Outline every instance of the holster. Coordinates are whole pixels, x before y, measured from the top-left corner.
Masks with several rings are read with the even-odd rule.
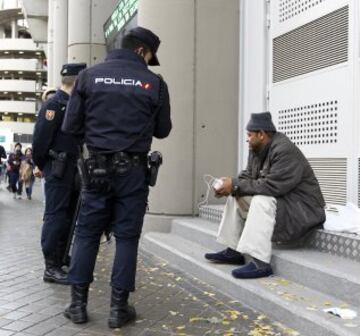
[[[110,189],[111,185],[110,176],[110,172],[106,155],[97,154],[91,157],[85,161],[85,166],[89,181],[88,185],[91,189],[99,191],[106,191]]]
[[[77,162],[77,166],[81,183],[83,189],[87,189],[88,188],[90,184],[90,180],[88,172],[86,167],[84,158],[81,155]]]
[[[161,153],[157,151],[154,151],[148,155],[148,182],[149,186],[153,186],[152,187],[156,185],[158,173],[161,165],[163,161]]]
[[[52,160],[51,165],[51,174],[56,177],[60,178],[64,177],[67,161],[67,153],[65,152],[59,152],[59,153],[52,150],[49,150],[49,155]]]

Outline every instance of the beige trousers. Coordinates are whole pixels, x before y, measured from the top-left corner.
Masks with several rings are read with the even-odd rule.
[[[218,233],[217,241],[237,251],[255,258],[270,264],[272,245],[271,240],[275,224],[276,210],[276,198],[268,196],[257,195],[251,197],[249,196],[237,198],[233,197],[228,197]]]

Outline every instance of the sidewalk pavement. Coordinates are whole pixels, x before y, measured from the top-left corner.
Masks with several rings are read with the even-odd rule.
[[[90,289],[88,310],[90,321],[83,325],[75,325],[63,317],[62,313],[70,297],[70,290],[68,286],[50,284],[42,282],[43,260],[40,247],[40,236],[43,208],[39,183],[36,183],[33,200],[19,199],[14,200],[2,184],[0,188],[0,336],[16,335],[21,336],[40,335],[59,336],[112,335],[125,336],[202,335],[295,336],[300,334],[276,322],[270,320],[262,314],[241,305],[241,303],[223,295],[210,286],[174,269],[163,260],[140,251],[137,280],[137,291],[131,295],[130,301],[135,305],[138,315],[137,321],[121,329],[110,330],[107,326],[110,298],[109,282],[114,248],[114,243],[101,246],[95,273],[95,280]]]

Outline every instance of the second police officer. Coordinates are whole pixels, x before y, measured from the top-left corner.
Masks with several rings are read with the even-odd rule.
[[[74,189],[74,183],[76,171],[76,159],[79,153],[77,140],[74,136],[62,133],[61,128],[70,94],[73,88],[76,77],[86,66],[84,63],[63,65],[61,72],[62,80],[61,88],[57,90],[55,95],[44,102],[39,112],[33,135],[33,161],[43,173],[45,180],[45,189],[46,201],[41,239],[41,244],[45,262],[44,281],[62,284],[67,284],[67,274],[62,269],[67,240],[70,232],[71,222],[77,195]]]
[[[160,42],[159,37],[149,30],[141,27],[136,27],[128,32],[122,40],[122,48],[110,51],[105,61],[82,72],[77,79],[68,107],[62,129],[67,133],[82,137],[89,151],[89,158],[85,159],[84,184],[85,188],[82,194],[82,204],[75,232],[75,237],[68,279],[71,284],[71,303],[65,311],[65,316],[75,323],[83,323],[87,321],[87,300],[89,285],[93,280],[93,273],[101,236],[110,224],[116,240],[116,250],[111,279],[112,288],[110,314],[108,324],[110,328],[117,328],[136,318],[135,309],[128,304],[129,293],[135,290],[135,281],[138,245],[146,209],[149,189],[148,181],[147,155],[150,150],[153,136],[160,139],[168,136],[172,127],[168,89],[164,81],[148,69],[148,65],[160,65],[156,55]]]

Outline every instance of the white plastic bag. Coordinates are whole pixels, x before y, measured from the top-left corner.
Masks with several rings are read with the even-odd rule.
[[[331,307],[333,308],[324,309],[323,311],[347,320],[356,318],[357,316],[357,312],[354,311],[349,309],[344,309],[336,307]]]
[[[326,208],[326,220],[324,224],[324,228],[325,230],[341,232],[347,233],[351,233],[360,234],[360,209],[349,202],[346,206],[332,206]]]

